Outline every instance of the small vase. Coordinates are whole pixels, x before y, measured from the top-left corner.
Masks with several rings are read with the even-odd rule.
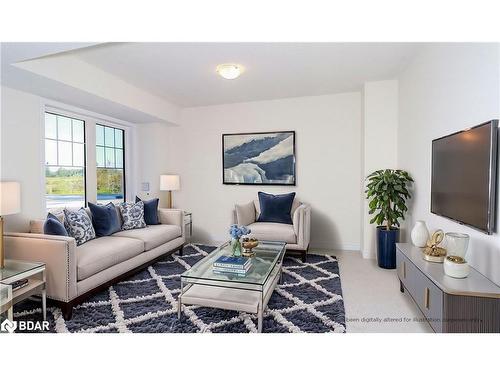
[[[425,247],[429,238],[429,232],[426,226],[425,221],[420,220],[415,223],[415,225],[411,232],[411,237],[412,243],[416,246],[421,248]]]
[[[232,255],[236,257],[240,257],[242,254],[242,248],[239,239],[233,239],[231,240],[232,250]]]

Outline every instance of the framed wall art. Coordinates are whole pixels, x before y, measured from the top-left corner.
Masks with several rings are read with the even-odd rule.
[[[289,185],[293,186],[296,184],[295,131],[282,131],[278,132],[222,134],[223,168],[223,184],[252,185]]]

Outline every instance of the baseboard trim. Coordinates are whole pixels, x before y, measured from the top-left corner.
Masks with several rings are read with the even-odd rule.
[[[336,244],[326,243],[328,244],[322,243],[311,243],[309,247],[310,249],[329,250],[350,251],[360,251],[360,245],[358,244]]]

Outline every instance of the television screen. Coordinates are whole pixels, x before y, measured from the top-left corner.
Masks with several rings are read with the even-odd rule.
[[[498,120],[494,120],[432,141],[432,173],[431,196],[431,212],[449,218],[487,233],[491,234],[495,228],[495,196],[496,180],[497,136]]]

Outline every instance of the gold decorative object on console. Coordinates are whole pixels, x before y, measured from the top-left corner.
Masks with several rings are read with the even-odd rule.
[[[242,241],[242,246],[244,250],[242,251],[242,255],[246,257],[253,257],[255,254],[252,249],[258,245],[258,240],[254,238],[244,238]]]
[[[443,263],[444,259],[446,255],[446,249],[438,246],[444,239],[444,232],[441,230],[436,230],[427,242],[426,246],[423,250],[423,259],[430,262]]]

